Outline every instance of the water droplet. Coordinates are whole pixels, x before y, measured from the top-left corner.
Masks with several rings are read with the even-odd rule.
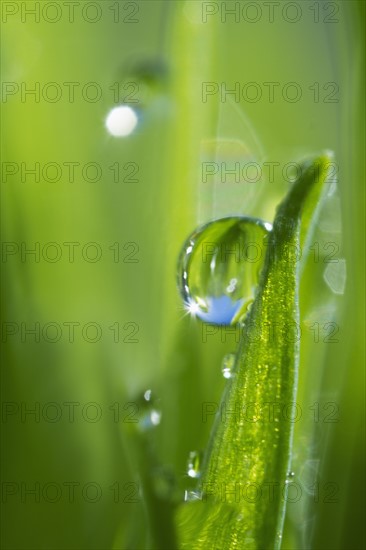
[[[187,473],[189,477],[194,478],[199,478],[201,473],[200,471],[200,467],[201,459],[202,457],[200,452],[196,451],[191,451],[189,455],[187,463]]]
[[[198,491],[190,491],[186,490],[184,494],[184,501],[189,502],[200,500],[202,500],[202,492]]]
[[[144,396],[145,401],[150,401],[151,399],[152,394],[152,390],[150,389],[149,389],[145,391]]]
[[[292,482],[295,475],[296,474],[292,471],[288,471],[286,475],[285,485],[286,483],[286,485]]]
[[[159,425],[161,421],[162,414],[157,405],[156,401],[158,401],[154,397],[151,389],[147,389],[143,394],[138,400],[138,405],[140,413],[139,426],[143,431],[151,429]]]
[[[154,409],[151,411],[150,418],[152,425],[156,426],[156,425],[160,424],[161,418],[161,412]]]
[[[200,227],[193,232],[183,245],[178,264],[178,284],[186,309],[192,316],[196,316],[209,323],[227,325],[238,323],[243,318],[247,308],[253,299],[266,252],[264,240],[270,230],[271,225],[256,218],[236,216],[215,220]]]
[[[222,368],[221,368],[224,378],[229,379],[231,378],[233,374],[233,370],[235,362],[235,354],[231,353],[224,355],[224,357],[222,363]]]
[[[114,103],[118,105],[111,109],[106,118],[105,125],[108,132],[115,137],[128,137],[133,133],[142,120],[147,118],[146,114],[147,106],[152,113],[156,107],[160,115],[168,110],[169,103],[163,93],[166,82],[167,73],[167,69],[166,65],[162,59],[146,59],[130,63],[122,68],[121,72],[123,76],[118,75],[114,84],[111,88],[114,95]]]
[[[133,133],[138,123],[138,116],[136,111],[131,107],[127,105],[122,105],[112,109],[107,116],[105,124],[108,131],[112,136],[117,137],[126,137]]]

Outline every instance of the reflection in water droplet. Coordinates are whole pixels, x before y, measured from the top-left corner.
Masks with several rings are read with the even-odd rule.
[[[184,501],[189,502],[193,501],[202,500],[202,493],[199,491],[190,491],[186,490],[184,494]]]
[[[187,472],[188,476],[192,478],[196,478],[200,477],[200,469],[201,457],[201,453],[197,451],[193,451],[189,453],[189,455],[187,465]]]
[[[227,379],[231,378],[233,374],[233,370],[235,362],[235,354],[231,353],[226,355],[225,355],[222,362],[222,372],[223,376]]]
[[[178,264],[178,284],[186,309],[192,316],[196,316],[209,323],[227,325],[239,323],[238,314],[242,309],[241,317],[243,317],[247,307],[252,302],[265,255],[265,238],[271,229],[271,225],[255,218],[235,216],[216,220],[208,223],[194,231],[183,245]]]
[[[108,131],[112,136],[117,137],[126,137],[130,135],[135,129],[138,123],[138,117],[136,111],[131,107],[127,105],[122,105],[112,109],[109,113],[106,120],[106,127]]]

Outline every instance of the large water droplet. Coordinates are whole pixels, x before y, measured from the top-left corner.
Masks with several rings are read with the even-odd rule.
[[[223,376],[227,379],[231,378],[233,374],[233,370],[235,362],[235,354],[231,353],[225,355],[223,359],[221,368]]]
[[[200,470],[201,457],[201,453],[197,451],[193,451],[189,453],[189,455],[187,463],[187,472],[188,476],[195,479],[199,477],[201,473]]]
[[[227,325],[234,324],[240,321],[253,299],[266,252],[265,238],[273,226],[255,218],[234,216],[220,219],[208,223],[194,231],[184,243],[178,263],[178,284],[187,311],[193,315],[209,323]]]

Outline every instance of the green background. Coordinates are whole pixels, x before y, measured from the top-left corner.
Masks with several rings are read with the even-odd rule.
[[[363,370],[364,226],[362,161],[364,157],[363,74],[364,2],[315,2],[301,1],[301,18],[295,24],[285,20],[282,1],[271,24],[263,2],[260,20],[251,23],[254,11],[223,21],[221,11],[202,23],[202,3],[177,1],[97,2],[102,15],[95,24],[84,20],[80,4],[71,23],[64,5],[60,21],[53,23],[22,14],[21,2],[8,3],[20,9],[7,19],[2,11],[2,81],[30,87],[39,81],[41,97],[2,94],[2,162],[17,163],[19,172],[2,180],[2,241],[31,248],[40,243],[40,262],[30,255],[3,255],[2,477],[2,546],[7,549],[151,548],[154,520],[162,533],[166,527],[163,505],[152,521],[140,491],[136,502],[128,502],[129,490],[140,487],[145,476],[162,485],[161,494],[180,502],[189,483],[185,474],[188,452],[206,446],[211,424],[202,422],[202,402],[219,402],[224,383],[219,367],[225,353],[236,350],[236,336],[221,329],[211,335],[201,323],[185,316],[176,288],[176,261],[185,238],[199,224],[218,216],[234,214],[253,215],[272,221],[277,204],[289,186],[280,173],[286,163],[323,149],[335,150],[338,173],[338,190],[325,206],[314,239],[321,246],[320,262],[311,253],[301,279],[302,342],[298,402],[304,415],[295,428],[294,473],[307,489],[299,502],[288,507],[283,548],[362,549],[364,431]],[[230,185],[201,182],[201,162],[207,159],[238,161],[242,159],[281,163],[274,180]],[[108,135],[103,121],[116,104],[111,85],[138,82],[141,119],[133,135],[119,140]],[[147,433],[148,442],[136,436],[126,416],[137,402],[138,431],[141,424],[142,395],[149,387],[154,391],[162,418],[160,426]],[[324,282],[324,243],[336,242],[338,257],[347,260],[347,281],[344,295],[335,295]],[[202,102],[202,82],[222,83],[229,88],[255,81],[264,94],[257,102],[225,100],[219,93]],[[58,182],[21,176],[21,162],[30,167],[35,164],[80,162],[72,183],[65,167]],[[309,326],[334,322],[339,328],[336,343],[315,342]],[[100,165],[103,176],[96,182],[85,181],[80,168],[91,161]],[[61,100],[52,104],[42,96],[43,85],[54,81],[62,88]],[[57,242],[63,252],[58,262],[46,261],[41,254],[45,243]],[[303,93],[298,103],[284,100],[282,87],[295,81]],[[102,91],[100,100],[91,103],[80,92],[88,82],[96,82]],[[103,253],[97,262],[88,261],[81,253],[86,243],[97,243]],[[52,344],[41,328],[52,321],[62,328],[60,340]],[[53,504],[41,489],[52,482],[63,488],[61,498]],[[52,423],[42,411],[50,402],[61,408],[61,418]],[[103,415],[95,422],[87,419],[83,405],[94,402]],[[85,498],[81,490],[91,481],[101,488],[101,499],[92,503],[93,491]],[[91,322],[101,327],[101,338],[92,344],[93,328],[83,338],[82,327]],[[22,338],[22,322],[29,328],[40,322],[40,342],[31,335]],[[129,161],[138,165],[137,182],[124,181]],[[337,422],[325,422],[329,402],[337,405]],[[40,503],[31,494],[22,498],[22,490],[40,484]],[[331,89],[322,88],[330,82],[337,84],[336,102],[326,102]],[[80,82],[71,103],[64,82]],[[273,102],[269,100],[266,82],[279,82]],[[75,261],[70,263],[65,242],[76,242]],[[67,402],[77,403],[74,422],[69,421]],[[110,165],[120,162],[120,180],[115,183]],[[78,323],[72,343],[64,323]],[[74,503],[68,498],[67,482],[76,482]],[[40,406],[40,421],[22,411]],[[128,253],[138,248],[135,264],[125,260]],[[136,342],[127,342],[131,327],[137,327]],[[331,487],[336,487],[336,502],[326,502]],[[119,242],[120,256],[118,263],[110,247]],[[320,84],[319,102],[314,101],[313,83]],[[320,421],[314,422],[314,403],[319,403]],[[115,343],[114,322],[120,325],[119,341]],[[20,330],[14,335],[7,334],[10,325]],[[118,403],[121,422],[114,422]],[[115,10],[119,5],[119,20],[114,22]],[[311,486],[319,487],[318,500]]]

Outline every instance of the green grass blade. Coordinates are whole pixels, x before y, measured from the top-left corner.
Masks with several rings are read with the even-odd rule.
[[[233,376],[228,383],[214,426],[202,473],[199,489],[203,500],[182,506],[181,512],[182,546],[198,549],[211,548],[234,549],[241,548],[266,549],[280,548],[285,510],[288,475],[291,463],[291,451],[294,413],[293,408],[296,397],[299,344],[297,334],[299,318],[298,295],[299,265],[292,251],[304,240],[303,228],[310,230],[310,222],[324,192],[327,173],[332,156],[325,154],[304,164],[302,173],[278,208],[268,243],[265,262],[255,300],[245,321]]]

